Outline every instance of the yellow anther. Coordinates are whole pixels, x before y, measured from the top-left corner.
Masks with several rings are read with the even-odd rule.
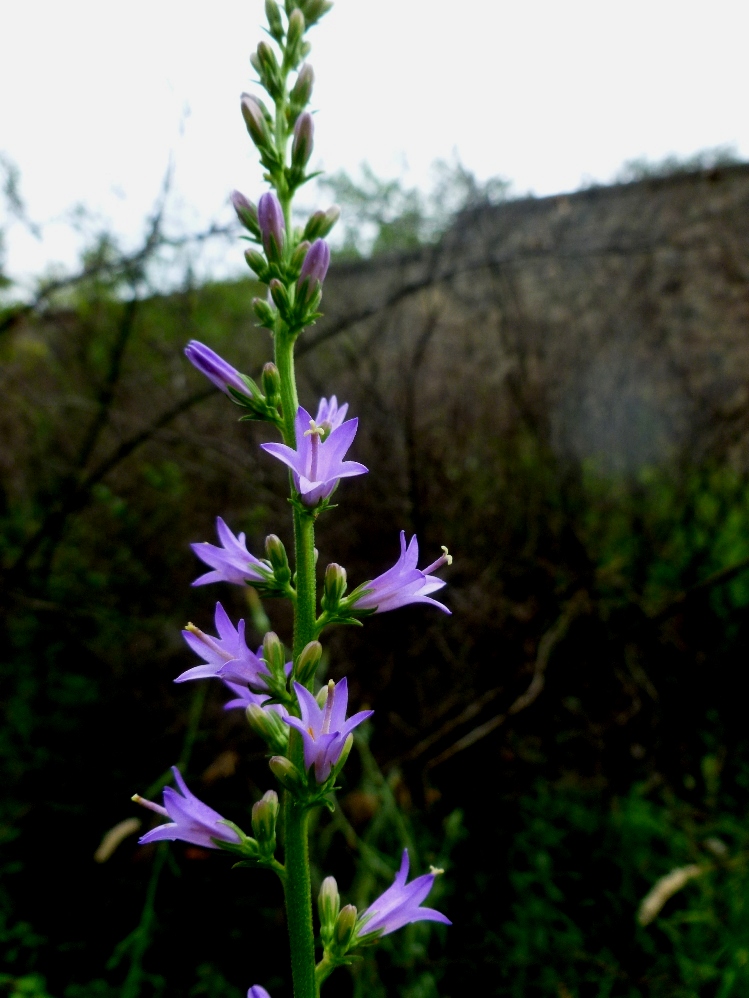
[[[444,874],[444,869],[435,867],[430,865],[430,873],[435,876]]]
[[[453,558],[449,553],[447,546],[442,545],[441,550],[443,551],[443,555],[448,566],[452,564]]]

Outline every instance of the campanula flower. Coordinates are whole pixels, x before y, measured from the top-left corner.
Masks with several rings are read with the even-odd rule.
[[[358,427],[358,419],[347,420],[333,430],[326,439],[321,440],[324,432],[300,405],[295,422],[297,449],[278,443],[261,444],[262,449],[276,457],[292,469],[296,489],[305,505],[313,506],[331,494],[341,478],[355,476],[366,473],[368,469],[360,463],[342,460],[352,443]]]
[[[191,340],[185,348],[184,353],[196,369],[205,376],[218,388],[226,394],[230,396],[229,387],[243,395],[250,397],[250,391],[239,371],[221,357],[210,348],[196,340]]]
[[[410,884],[406,884],[409,868],[408,850],[404,848],[401,866],[392,885],[362,913],[357,930],[359,940],[376,932],[386,936],[409,923],[424,920],[441,922],[448,925],[452,924],[446,916],[434,909],[419,907],[430,892],[438,871],[434,871],[416,878]]]
[[[219,848],[213,840],[217,839],[237,845],[241,841],[237,833],[225,823],[223,817],[192,794],[187,787],[177,767],[172,767],[172,772],[180,793],[168,786],[163,789],[163,807],[136,795],[131,799],[143,806],[170,819],[169,823],[161,825],[147,833],[139,839],[140,845],[162,840],[179,840],[207,848]]]
[[[418,554],[418,544],[415,534],[406,548],[405,531],[400,532],[401,553],[399,559],[391,569],[360,587],[366,592],[353,603],[353,610],[372,609],[379,613],[395,609],[411,603],[429,603],[449,614],[449,609],[428,595],[446,586],[445,582],[430,575],[444,564],[451,564],[452,558],[444,547],[442,556],[422,571],[417,568]]]
[[[349,406],[345,403],[339,407],[336,396],[334,394],[330,399],[322,398],[319,403],[317,414],[315,420],[316,425],[324,431],[326,437],[335,429],[343,423]]]
[[[346,721],[348,701],[347,681],[345,677],[337,683],[329,682],[325,702],[322,708],[312,693],[298,683],[293,683],[301,711],[301,719],[291,716],[284,718],[285,722],[301,732],[303,740],[305,769],[314,766],[317,783],[323,783],[328,779],[331,769],[339,760],[347,738],[353,729],[374,713],[370,710],[359,712]]]
[[[271,576],[273,571],[269,562],[257,558],[247,551],[244,531],[235,537],[221,517],[217,517],[216,528],[221,547],[206,542],[194,543],[191,546],[197,557],[212,569],[195,580],[191,585],[198,586],[220,581],[243,585],[249,582],[265,582]]]
[[[245,638],[245,623],[242,619],[235,628],[219,601],[215,611],[215,624],[218,635],[214,637],[206,634],[191,623],[182,633],[187,645],[204,660],[204,664],[191,668],[178,676],[175,683],[204,678],[218,678],[228,682],[250,685],[262,691],[265,687],[265,679],[270,673],[260,655],[262,648],[255,654],[248,648]]]

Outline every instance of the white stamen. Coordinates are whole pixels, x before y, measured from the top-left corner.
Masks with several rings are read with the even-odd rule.
[[[310,471],[309,478],[312,482],[317,481],[317,473],[318,459],[320,440],[324,433],[323,429],[317,425],[313,419],[310,419],[310,429],[306,431],[304,435],[311,437]]]
[[[135,793],[131,798],[132,801],[165,817],[169,817],[167,810],[163,807],[142,797]]]
[[[444,869],[435,867],[430,865],[430,873],[435,876],[444,874]]]
[[[328,734],[329,731],[335,692],[335,684],[333,680],[330,680],[328,684],[326,701],[321,734]]]

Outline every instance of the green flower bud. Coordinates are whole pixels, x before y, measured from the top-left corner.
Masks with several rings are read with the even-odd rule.
[[[278,405],[280,401],[281,388],[279,371],[275,364],[269,362],[264,365],[262,373],[262,380],[263,390],[267,400],[270,405]]]
[[[305,18],[301,10],[297,7],[291,14],[288,19],[287,37],[286,46],[289,52],[294,53],[301,41],[304,33],[306,29]]]
[[[283,94],[283,86],[280,68],[272,48],[267,42],[261,41],[258,45],[256,52],[251,55],[250,60],[253,67],[259,75],[261,81],[270,95],[275,101]]]
[[[238,218],[242,225],[258,239],[261,235],[257,217],[257,207],[240,192],[235,190],[231,195],[231,201]]]
[[[241,97],[241,110],[248,131],[255,145],[261,150],[271,146],[271,135],[267,119],[267,113],[261,101],[249,94],[243,93]]]
[[[301,67],[298,73],[297,78],[289,96],[290,104],[300,111],[306,106],[310,99],[314,82],[314,72],[312,66],[305,62]]]
[[[285,548],[280,539],[275,535],[271,534],[266,538],[265,545],[266,555],[272,566],[276,580],[282,585],[288,582],[291,577],[291,572]]]
[[[266,328],[273,329],[275,324],[276,314],[275,310],[271,307],[265,299],[257,297],[252,300],[253,310],[261,325]]]
[[[307,0],[301,3],[302,10],[309,28],[318,21],[332,8],[333,4],[330,0]]]
[[[322,656],[322,645],[317,641],[312,641],[306,645],[296,660],[294,668],[294,679],[306,687],[315,675]]]
[[[257,276],[260,281],[264,283],[268,275],[268,266],[264,257],[259,251],[252,249],[247,249],[244,255],[248,264]]]
[[[330,944],[340,910],[340,896],[335,878],[331,876],[324,879],[318,897],[318,910],[320,922],[320,930],[323,943]]]
[[[326,211],[317,211],[311,216],[306,225],[303,234],[303,239],[313,241],[318,238],[325,237],[332,229],[340,217],[340,208],[337,206],[333,206]]]
[[[255,837],[262,852],[269,855],[274,854],[276,843],[276,824],[279,807],[278,795],[275,791],[271,790],[264,794],[260,801],[256,802],[252,809],[252,826]]]
[[[283,24],[279,8],[275,0],[265,0],[265,11],[269,26],[271,36],[280,44],[283,40],[284,34]]]
[[[274,756],[269,761],[269,766],[281,785],[294,794],[299,794],[304,788],[304,784],[300,773],[289,759],[283,756]]]
[[[289,308],[289,302],[287,290],[281,281],[274,277],[269,283],[269,289],[273,300],[282,315],[287,315]]]
[[[264,708],[252,703],[246,710],[246,714],[248,722],[253,731],[263,739],[272,751],[283,754],[288,748],[289,726],[285,724],[274,710]]]
[[[326,568],[324,584],[324,590],[321,603],[323,610],[332,613],[336,611],[347,587],[347,573],[343,567],[335,563],[331,563]]]
[[[299,116],[294,127],[291,158],[292,165],[301,171],[307,164],[312,154],[314,142],[314,124],[312,116],[309,112],[304,112]]]
[[[311,245],[308,241],[304,240],[296,247],[289,262],[288,272],[294,279],[299,276],[307,253]]]
[[[266,633],[263,642],[263,658],[273,678],[281,682],[285,682],[285,654],[283,645],[275,632],[270,631]]]
[[[346,953],[354,938],[358,913],[356,907],[352,905],[346,905],[341,910],[336,921],[333,934],[333,943],[337,951],[342,955]]]

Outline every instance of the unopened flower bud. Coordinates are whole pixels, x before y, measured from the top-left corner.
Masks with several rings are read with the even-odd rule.
[[[285,234],[285,223],[283,211],[276,195],[272,192],[267,192],[261,196],[258,206],[258,222],[267,256],[270,262],[279,262],[282,256]]]
[[[271,790],[265,793],[261,800],[255,803],[252,809],[252,827],[256,839],[263,852],[271,854],[275,851],[276,839],[276,822],[279,809],[278,795],[275,791]]]
[[[267,121],[263,112],[262,106],[259,100],[250,94],[245,93],[241,94],[241,110],[248,131],[255,145],[260,149],[268,147],[271,139]]]
[[[274,756],[269,761],[269,766],[281,785],[293,793],[298,793],[304,786],[302,778],[298,770],[289,759],[283,756]]]
[[[263,390],[269,404],[273,405],[277,405],[280,400],[281,387],[280,376],[278,369],[272,362],[268,362],[263,366],[262,377]]]
[[[304,63],[298,73],[297,78],[289,96],[290,104],[294,107],[301,109],[305,107],[310,99],[314,82],[314,72],[312,67],[309,63]]]
[[[329,612],[335,612],[347,588],[347,574],[345,569],[336,563],[332,563],[327,566],[325,574],[323,598],[323,609]]]
[[[317,211],[311,216],[306,225],[303,234],[303,239],[314,240],[318,238],[326,236],[332,229],[340,217],[340,208],[337,206],[332,206],[326,211]]]
[[[281,44],[284,36],[284,31],[283,24],[279,8],[275,0],[265,0],[265,11],[269,26],[271,36]]]
[[[276,313],[266,300],[258,297],[252,300],[253,310],[261,325],[266,328],[273,329],[275,324]]]
[[[289,303],[287,291],[282,282],[274,277],[269,284],[269,288],[272,299],[283,316],[288,311]]]
[[[305,257],[297,283],[300,298],[306,302],[310,301],[324,280],[330,263],[330,251],[326,241],[317,238],[310,248]]]
[[[292,12],[288,19],[287,36],[286,46],[288,51],[294,52],[301,41],[306,27],[304,15],[300,9],[296,8]]]
[[[268,275],[268,265],[263,255],[256,250],[252,249],[246,249],[244,255],[248,264],[257,276],[260,281],[265,282]]]
[[[339,774],[346,762],[353,746],[354,738],[353,733],[350,733],[347,738],[341,751],[341,754],[335,766],[335,774]]]
[[[340,896],[335,878],[331,876],[324,879],[318,897],[318,909],[321,934],[324,943],[330,941],[340,910]]]
[[[307,253],[310,248],[310,242],[303,240],[296,248],[293,253],[289,262],[288,270],[293,274],[298,275],[300,272]]]
[[[312,116],[309,112],[304,112],[298,118],[294,127],[292,149],[292,164],[300,170],[305,167],[312,154],[314,141],[314,124]]]
[[[312,641],[307,644],[297,658],[294,668],[294,677],[297,682],[304,686],[308,684],[316,674],[318,666],[322,656],[322,645],[317,641]]]
[[[263,640],[263,658],[269,671],[275,679],[284,681],[285,677],[285,657],[283,645],[274,631],[267,632]]]
[[[260,237],[256,206],[240,192],[236,190],[231,193],[231,201],[238,218],[242,225],[250,232],[257,237]]]
[[[264,708],[255,704],[250,704],[245,711],[249,725],[256,734],[263,739],[272,751],[283,753],[287,750],[289,733],[289,728],[274,710]]]
[[[250,56],[250,61],[268,92],[274,100],[281,96],[282,86],[280,69],[274,51],[268,43],[261,41],[258,45],[255,53]]]
[[[276,535],[272,534],[266,537],[265,546],[266,555],[273,569],[276,581],[283,584],[289,581],[291,576],[291,572],[285,548],[280,539]]]
[[[346,905],[341,910],[336,921],[333,936],[333,941],[336,949],[342,954],[347,951],[354,937],[357,919],[357,910],[355,906],[351,905]]]
[[[332,0],[306,0],[301,4],[308,27],[314,24],[331,9],[333,5]]]

